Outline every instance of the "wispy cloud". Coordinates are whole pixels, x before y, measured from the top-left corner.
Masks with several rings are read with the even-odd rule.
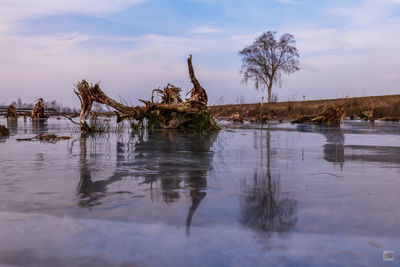
[[[224,32],[222,31],[224,30],[220,29],[210,26],[202,26],[193,29],[189,31],[189,33],[200,34],[212,34],[219,33]]]
[[[275,0],[278,2],[291,5],[297,5],[305,3],[303,1],[289,0]]]
[[[7,22],[14,22],[30,18],[47,15],[61,15],[70,13],[81,14],[89,16],[100,16],[117,12],[122,10],[130,6],[146,1],[147,0],[87,0],[83,1],[79,0],[40,0],[36,1],[24,0],[4,0],[0,2],[0,21]]]

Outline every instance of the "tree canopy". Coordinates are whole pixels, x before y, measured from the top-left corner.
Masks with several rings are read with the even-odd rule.
[[[246,47],[239,52],[242,58],[241,74],[243,75],[243,82],[247,83],[250,80],[254,81],[256,89],[263,88],[267,88],[268,94],[268,102],[271,102],[271,95],[272,87],[277,84],[281,85],[282,74],[290,74],[299,70],[299,55],[294,36],[290,34],[286,33],[281,36],[279,40],[275,39],[276,32],[268,31],[256,38],[252,45]]]

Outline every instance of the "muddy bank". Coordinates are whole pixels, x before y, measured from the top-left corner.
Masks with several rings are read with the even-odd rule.
[[[263,115],[276,119],[293,119],[305,115],[317,115],[327,106],[335,104],[340,105],[345,105],[346,110],[344,115],[347,117],[359,116],[366,111],[371,111],[376,118],[395,117],[400,117],[400,95],[387,95],[383,96],[378,96],[334,99],[305,101],[295,101],[272,103],[263,103]],[[236,112],[238,112],[242,114],[247,113],[246,118],[249,118],[260,115],[261,103],[255,103],[251,104],[241,104],[223,105],[211,106],[210,109],[215,116],[222,118],[227,118]]]

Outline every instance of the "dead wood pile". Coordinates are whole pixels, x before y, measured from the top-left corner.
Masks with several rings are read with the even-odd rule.
[[[293,121],[291,122],[294,123],[303,123],[316,124],[326,126],[334,126],[339,127],[340,125],[341,120],[345,112],[345,106],[343,105],[339,105],[333,104],[333,105],[326,107],[320,114],[315,116],[309,115],[304,115]]]
[[[84,80],[77,83],[75,92],[81,103],[81,109],[79,119],[79,124],[83,133],[89,133],[95,131],[87,123],[86,121],[90,114],[93,102],[98,102],[114,108],[117,114],[117,122],[121,122],[125,119],[129,119],[134,127],[142,126],[146,118],[147,122],[147,127],[153,128],[176,129],[187,131],[206,131],[219,129],[207,107],[207,96],[206,92],[195,76],[192,64],[192,55],[187,60],[189,74],[193,87],[190,92],[190,96],[184,103],[180,96],[181,88],[170,84],[162,89],[156,89],[152,91],[152,96],[150,101],[138,99],[146,105],[142,106],[131,107],[120,103],[107,96],[101,89],[98,83],[93,85]],[[161,95],[161,102],[154,102],[154,93]]]
[[[16,108],[12,105],[11,105],[7,108],[7,112],[6,117],[9,118],[16,118],[18,117]]]
[[[36,102],[36,103],[33,109],[32,110],[31,114],[31,118],[48,118],[47,114],[46,116],[45,113],[45,109],[46,107],[43,99],[41,98],[39,98]]]
[[[11,135],[10,134],[10,133],[9,129],[4,126],[5,125],[0,125],[0,137],[7,136]]]

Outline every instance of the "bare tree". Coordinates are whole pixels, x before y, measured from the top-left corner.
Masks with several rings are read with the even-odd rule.
[[[282,35],[278,41],[275,37],[276,32],[268,31],[256,38],[252,45],[246,47],[238,53],[242,56],[241,74],[243,75],[243,82],[247,83],[249,79],[254,81],[256,89],[263,88],[267,88],[268,92],[268,102],[271,102],[271,92],[272,88],[276,83],[281,84],[281,78],[283,74],[290,74],[299,70],[299,63],[298,59],[299,55],[296,46],[295,40],[293,35],[287,33]]]

